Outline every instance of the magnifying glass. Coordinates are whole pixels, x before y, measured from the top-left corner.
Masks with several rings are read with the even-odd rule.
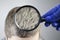
[[[25,5],[25,6],[20,7],[16,12],[14,16],[15,22],[15,24],[20,30],[25,31],[33,31],[34,30],[38,27],[41,22],[45,21],[45,20],[41,18],[40,12],[33,6],[29,5]]]

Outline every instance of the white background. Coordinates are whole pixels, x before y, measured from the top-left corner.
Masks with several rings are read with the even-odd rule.
[[[48,10],[59,4],[60,4],[60,0],[0,0],[0,40],[5,36],[4,29],[4,23],[7,15],[10,10],[15,7],[25,5],[33,5],[34,6],[38,9],[41,14],[41,15],[45,14]],[[54,28],[51,26],[48,27],[48,28],[44,26],[44,23],[42,23],[42,27],[40,33],[41,31],[41,36],[46,40],[60,40],[60,31],[56,31],[55,28]]]

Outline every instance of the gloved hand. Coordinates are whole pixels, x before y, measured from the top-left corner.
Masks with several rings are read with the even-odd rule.
[[[45,20],[45,26],[48,27],[51,23],[52,26],[56,28],[56,30],[60,30],[60,4],[56,6],[43,15],[42,18],[46,19]]]

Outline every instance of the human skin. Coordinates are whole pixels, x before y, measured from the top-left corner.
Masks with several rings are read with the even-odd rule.
[[[10,40],[39,40],[39,33],[38,31],[35,35],[27,38],[21,38],[17,36],[13,36],[10,38],[7,39]]]

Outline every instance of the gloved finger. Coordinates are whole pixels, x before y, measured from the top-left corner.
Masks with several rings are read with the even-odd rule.
[[[44,18],[53,14],[60,8],[60,4],[50,10],[42,16]]]
[[[51,23],[47,22],[45,22],[45,26],[47,27],[50,26]]]
[[[60,23],[52,23],[52,26],[56,28],[57,31],[60,31]],[[45,22],[45,26],[47,27],[50,26],[51,23],[47,22]]]
[[[60,31],[60,23],[54,22],[53,24],[52,22],[52,26],[56,28],[56,30]]]
[[[52,24],[53,27],[57,27],[59,24],[60,23],[54,22]]]
[[[60,31],[60,26],[58,26],[57,25],[56,30]]]

